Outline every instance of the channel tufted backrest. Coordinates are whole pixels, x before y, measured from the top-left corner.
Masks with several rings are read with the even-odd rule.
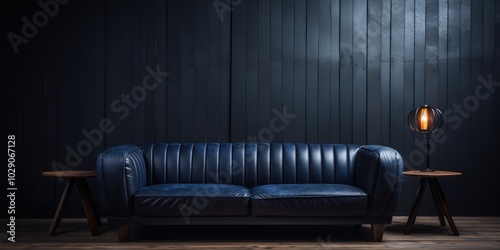
[[[169,183],[219,183],[239,185],[251,188],[258,185],[269,184],[315,183],[327,183],[350,184],[354,183],[354,156],[359,148],[359,145],[331,144],[313,144],[265,143],[254,144],[250,143],[177,143],[173,144],[148,144],[141,147],[144,153],[146,162],[146,185]]]

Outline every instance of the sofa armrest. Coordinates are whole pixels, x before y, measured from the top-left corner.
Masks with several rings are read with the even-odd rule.
[[[355,163],[355,185],[361,188],[367,192],[369,197],[368,210],[367,215],[372,216],[392,216],[395,212],[399,202],[402,186],[402,182],[403,162],[400,154],[395,150],[388,147],[376,145],[367,145],[361,147],[356,154]]]
[[[146,182],[146,167],[144,157],[142,152],[137,146],[131,145],[122,145],[107,149],[98,155],[96,167],[99,203],[104,213],[111,216],[129,216],[133,215],[133,209],[131,199],[134,193],[139,189],[145,186]]]

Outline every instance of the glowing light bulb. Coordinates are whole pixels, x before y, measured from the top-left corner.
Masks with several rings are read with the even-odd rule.
[[[420,118],[420,129],[423,131],[427,131],[428,129],[429,124],[428,114],[428,110],[429,109],[425,108],[421,110],[423,111],[422,112]]]

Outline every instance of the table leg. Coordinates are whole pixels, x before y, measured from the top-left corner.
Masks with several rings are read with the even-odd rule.
[[[92,193],[89,186],[87,181],[86,181],[82,183],[85,187],[86,191],[88,194],[90,199],[90,203],[92,207],[92,211],[94,212],[97,222],[97,224],[100,228],[102,225],[101,219],[99,215],[99,211],[97,207],[94,199],[93,198]]]
[[[73,179],[69,179],[67,184],[64,190],[62,195],[51,225],[49,232],[50,235],[54,235],[56,229],[59,225],[61,220],[62,212],[63,209],[67,201],[75,182],[75,180]]]
[[[90,189],[85,178],[78,178],[77,181],[78,186],[84,209],[86,215],[90,230],[92,235],[97,235],[99,234],[98,221],[94,212],[94,208],[92,199],[90,195]]]
[[[447,219],[452,231],[454,236],[459,236],[459,233],[448,209],[444,196],[444,194],[439,183],[437,179],[431,179],[430,184],[431,189],[434,189],[435,191],[441,206],[442,210],[444,213]]]
[[[430,190],[433,197],[433,199],[436,211],[437,211],[439,220],[442,227],[446,226],[446,223],[444,219],[443,211],[439,203],[439,199],[436,192],[435,188],[432,188],[431,183],[430,185]]]
[[[417,196],[415,201],[413,205],[406,225],[405,228],[404,234],[409,234],[412,226],[415,222],[418,209],[420,205],[427,183],[428,183],[427,178],[421,178],[417,191]]]

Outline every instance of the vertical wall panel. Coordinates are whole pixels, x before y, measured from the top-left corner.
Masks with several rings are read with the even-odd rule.
[[[306,102],[305,119],[306,117],[305,136],[306,134],[305,142],[318,142],[318,56],[318,22],[319,2],[316,0],[308,0],[307,5],[306,50]]]
[[[306,130],[306,53],[306,38],[307,27],[306,29],[307,21],[307,1],[303,0],[295,0],[295,8],[294,15],[295,13],[294,28],[294,41],[295,39],[294,48],[294,88],[293,107],[294,105],[293,113],[298,115],[294,121],[294,127],[293,142],[305,142],[306,138],[305,128]]]
[[[438,102],[439,85],[438,80],[438,47],[439,43],[438,39],[439,31],[439,2],[431,0],[426,0],[425,7],[425,79],[425,91],[426,103],[431,106],[437,106]]]
[[[367,125],[367,143],[379,143],[381,136],[381,111],[380,113],[381,105],[381,46],[382,10],[381,1],[368,1],[367,32],[367,56],[368,60],[367,65]],[[413,23],[410,24],[413,28]]]
[[[270,78],[270,63],[271,59],[270,56],[271,36],[270,29],[271,31],[270,14],[270,2],[266,0],[259,0],[258,3],[258,74],[258,104],[256,105],[258,108],[258,133],[255,135],[259,141],[268,142],[273,139],[271,133],[269,133],[269,122],[271,113],[270,100],[270,89],[271,85]]]
[[[221,53],[221,23],[216,11],[210,11],[207,13],[208,33],[208,37],[207,50],[208,54],[207,61],[208,66],[207,86],[207,91],[206,95],[207,99],[207,119],[206,140],[210,142],[218,142],[220,139],[220,133],[219,128],[221,127],[220,120],[221,114],[223,114],[221,109],[220,80]],[[213,8],[212,4],[208,4],[205,8]],[[227,50],[230,48],[222,48],[223,50]]]
[[[380,144],[385,145],[390,145],[390,112],[384,112],[390,109],[390,76],[391,78],[390,66],[391,50],[390,45],[391,39],[390,35],[391,19],[391,0],[381,0],[381,28],[380,32],[381,40],[381,63],[380,70],[381,84],[380,103],[381,103],[379,111],[381,115],[380,126],[381,127],[380,134]]]
[[[132,14],[132,8],[130,0],[120,1],[119,6],[119,53],[120,55],[118,59],[119,71],[118,81],[120,92],[115,98],[121,98],[121,96],[129,96],[132,104],[127,109],[127,114],[123,114],[119,119],[120,129],[120,142],[127,143],[131,142],[132,133],[130,112],[134,109],[139,101],[144,98],[142,95],[131,91],[132,89],[131,61],[132,45],[132,22],[130,17]],[[120,106],[123,107],[128,106],[122,102]],[[158,120],[158,125],[161,123]],[[149,93],[153,95],[155,93]]]
[[[259,59],[258,55],[259,51],[259,8],[258,1],[249,1],[247,4],[247,16],[246,25],[247,29],[246,44],[246,54],[244,58],[247,62],[246,67],[246,87],[245,91],[246,97],[246,108],[245,112],[246,118],[246,129],[244,137],[246,142],[250,137],[254,138],[258,138],[259,128],[259,105],[258,101],[259,89],[259,70],[258,65]]]
[[[130,19],[131,19],[129,28],[131,31],[131,43],[130,64],[131,89],[143,87],[143,80],[146,73],[145,69],[144,54],[144,12],[144,1],[132,1],[131,14]],[[131,142],[136,143],[144,143],[145,122],[144,121],[144,101],[139,102],[133,102],[137,104],[134,109],[130,109],[130,117],[126,118],[131,120]],[[167,82],[163,82],[162,84],[167,84]],[[163,65],[164,69],[167,65]],[[151,92],[147,93],[151,96]],[[153,81],[151,78],[149,81]]]
[[[145,70],[149,66],[156,75],[156,64],[158,63],[156,55],[157,49],[157,45],[156,41],[157,37],[157,19],[160,18],[156,16],[157,6],[157,1],[144,1],[144,34],[143,38],[144,42],[144,64],[145,76],[151,73]],[[155,122],[156,114],[157,110],[155,96],[156,92],[150,92],[149,98],[145,98],[143,102],[144,104],[144,140],[147,142],[155,142],[157,128],[157,124]],[[109,27],[113,29],[113,26]],[[152,78],[150,81],[154,81]]]
[[[294,105],[294,86],[293,82],[294,76],[294,55],[295,39],[294,41],[295,33],[294,27],[295,19],[295,6],[294,1],[283,1],[283,29],[282,33],[283,39],[282,52],[283,50],[282,83],[283,88],[282,99],[283,106],[281,112],[286,111],[288,113],[295,114]],[[282,138],[283,142],[292,142],[295,122],[289,122],[282,133]]]
[[[415,28],[414,32],[415,32],[414,50],[415,56],[414,77],[415,81],[414,94],[414,107],[418,107],[422,103],[426,103],[427,101],[425,97],[425,67],[426,69],[425,60],[425,50],[426,28],[425,24],[426,16],[425,10],[426,10],[426,0],[415,0],[415,5],[414,9],[415,15],[414,23]]]
[[[207,137],[207,126],[208,118],[207,116],[208,98],[207,94],[209,85],[208,80],[208,71],[209,65],[208,60],[209,52],[208,44],[209,38],[208,13],[206,10],[211,6],[208,1],[200,0],[196,0],[194,8],[191,11],[194,24],[193,31],[193,41],[194,45],[192,53],[193,57],[194,82],[193,103],[193,136],[191,140],[194,142],[202,141],[206,141]],[[217,96],[213,96],[214,99]]]
[[[331,133],[330,126],[331,95],[330,97],[332,83],[331,78],[331,21],[331,1],[319,1],[318,20],[322,20],[318,23],[318,79],[318,138],[317,142],[329,142]]]
[[[331,21],[331,50],[330,48],[331,56],[331,71],[330,84],[331,88],[330,97],[330,126],[331,132],[330,137],[330,141],[340,143],[340,125],[342,121],[339,120],[340,114],[340,54],[340,17],[341,19],[340,10],[340,0],[332,0],[331,12],[332,14],[330,21]]]
[[[167,79],[162,79],[162,82],[158,82],[158,86],[153,90],[148,90],[145,88],[147,95],[151,100],[154,96],[155,104],[155,142],[164,142],[167,138],[167,115],[166,110],[168,109],[167,102]],[[150,66],[155,68],[159,67],[159,71],[167,71],[167,41],[169,33],[165,32],[167,29],[167,18],[160,18],[167,16],[167,1],[156,1],[156,41],[156,52],[157,56],[155,65]]]
[[[231,142],[242,142],[246,140],[246,88],[247,70],[246,49],[247,39],[246,13],[247,1],[243,1],[234,11],[232,17],[233,19],[231,29],[232,42],[231,45],[232,49],[231,54],[231,104]]]
[[[284,122],[276,117],[276,111],[282,111],[283,75],[282,76],[283,59],[283,14],[283,1],[271,1],[270,12],[270,87],[270,105],[269,109],[270,113],[270,119],[267,124],[273,135],[271,140],[283,142],[282,132],[286,127]]]
[[[339,118],[340,124],[340,141],[344,143],[352,143],[352,137],[353,111],[352,107],[353,103],[353,62],[352,64],[353,56],[353,1],[341,0],[340,5],[340,81],[340,114]]]
[[[181,112],[180,108],[181,104],[180,95],[181,86],[180,63],[180,24],[179,26],[180,20],[180,0],[167,1],[167,27],[168,31],[167,40],[167,61],[166,70],[169,75],[163,84],[166,84],[167,89],[166,90],[166,119],[167,141],[170,142],[180,142],[180,116]]]
[[[180,105],[180,142],[193,142],[193,130],[195,125],[194,120],[194,96],[195,92],[194,87],[195,85],[194,72],[195,74],[193,53],[195,40],[194,28],[194,15],[193,11],[196,4],[192,1],[180,1],[180,24],[181,28],[180,35]]]
[[[356,144],[366,144],[367,140],[367,90],[367,14],[367,2],[363,0],[355,0],[353,8],[353,46],[352,44],[353,76],[353,125],[352,123],[353,131],[352,142]]]
[[[107,134],[105,138],[105,148],[120,144],[120,126],[119,117],[124,117],[128,106],[123,105],[120,100],[120,49],[120,9],[118,1],[108,1],[106,4],[105,23],[106,27],[105,40],[106,41],[105,48],[105,70],[106,68],[105,77],[105,117],[109,119],[115,126],[113,133]],[[66,118],[65,114],[61,114],[60,118]],[[67,72],[65,69],[61,72]]]
[[[219,110],[219,142],[227,142],[231,140],[231,88],[231,74],[232,76],[231,67],[232,40],[231,35],[232,22],[227,21],[225,22],[220,22],[220,51],[219,80],[220,87]],[[234,16],[232,12],[229,20],[233,20]],[[239,10],[243,4],[245,3],[242,3],[238,7]]]

